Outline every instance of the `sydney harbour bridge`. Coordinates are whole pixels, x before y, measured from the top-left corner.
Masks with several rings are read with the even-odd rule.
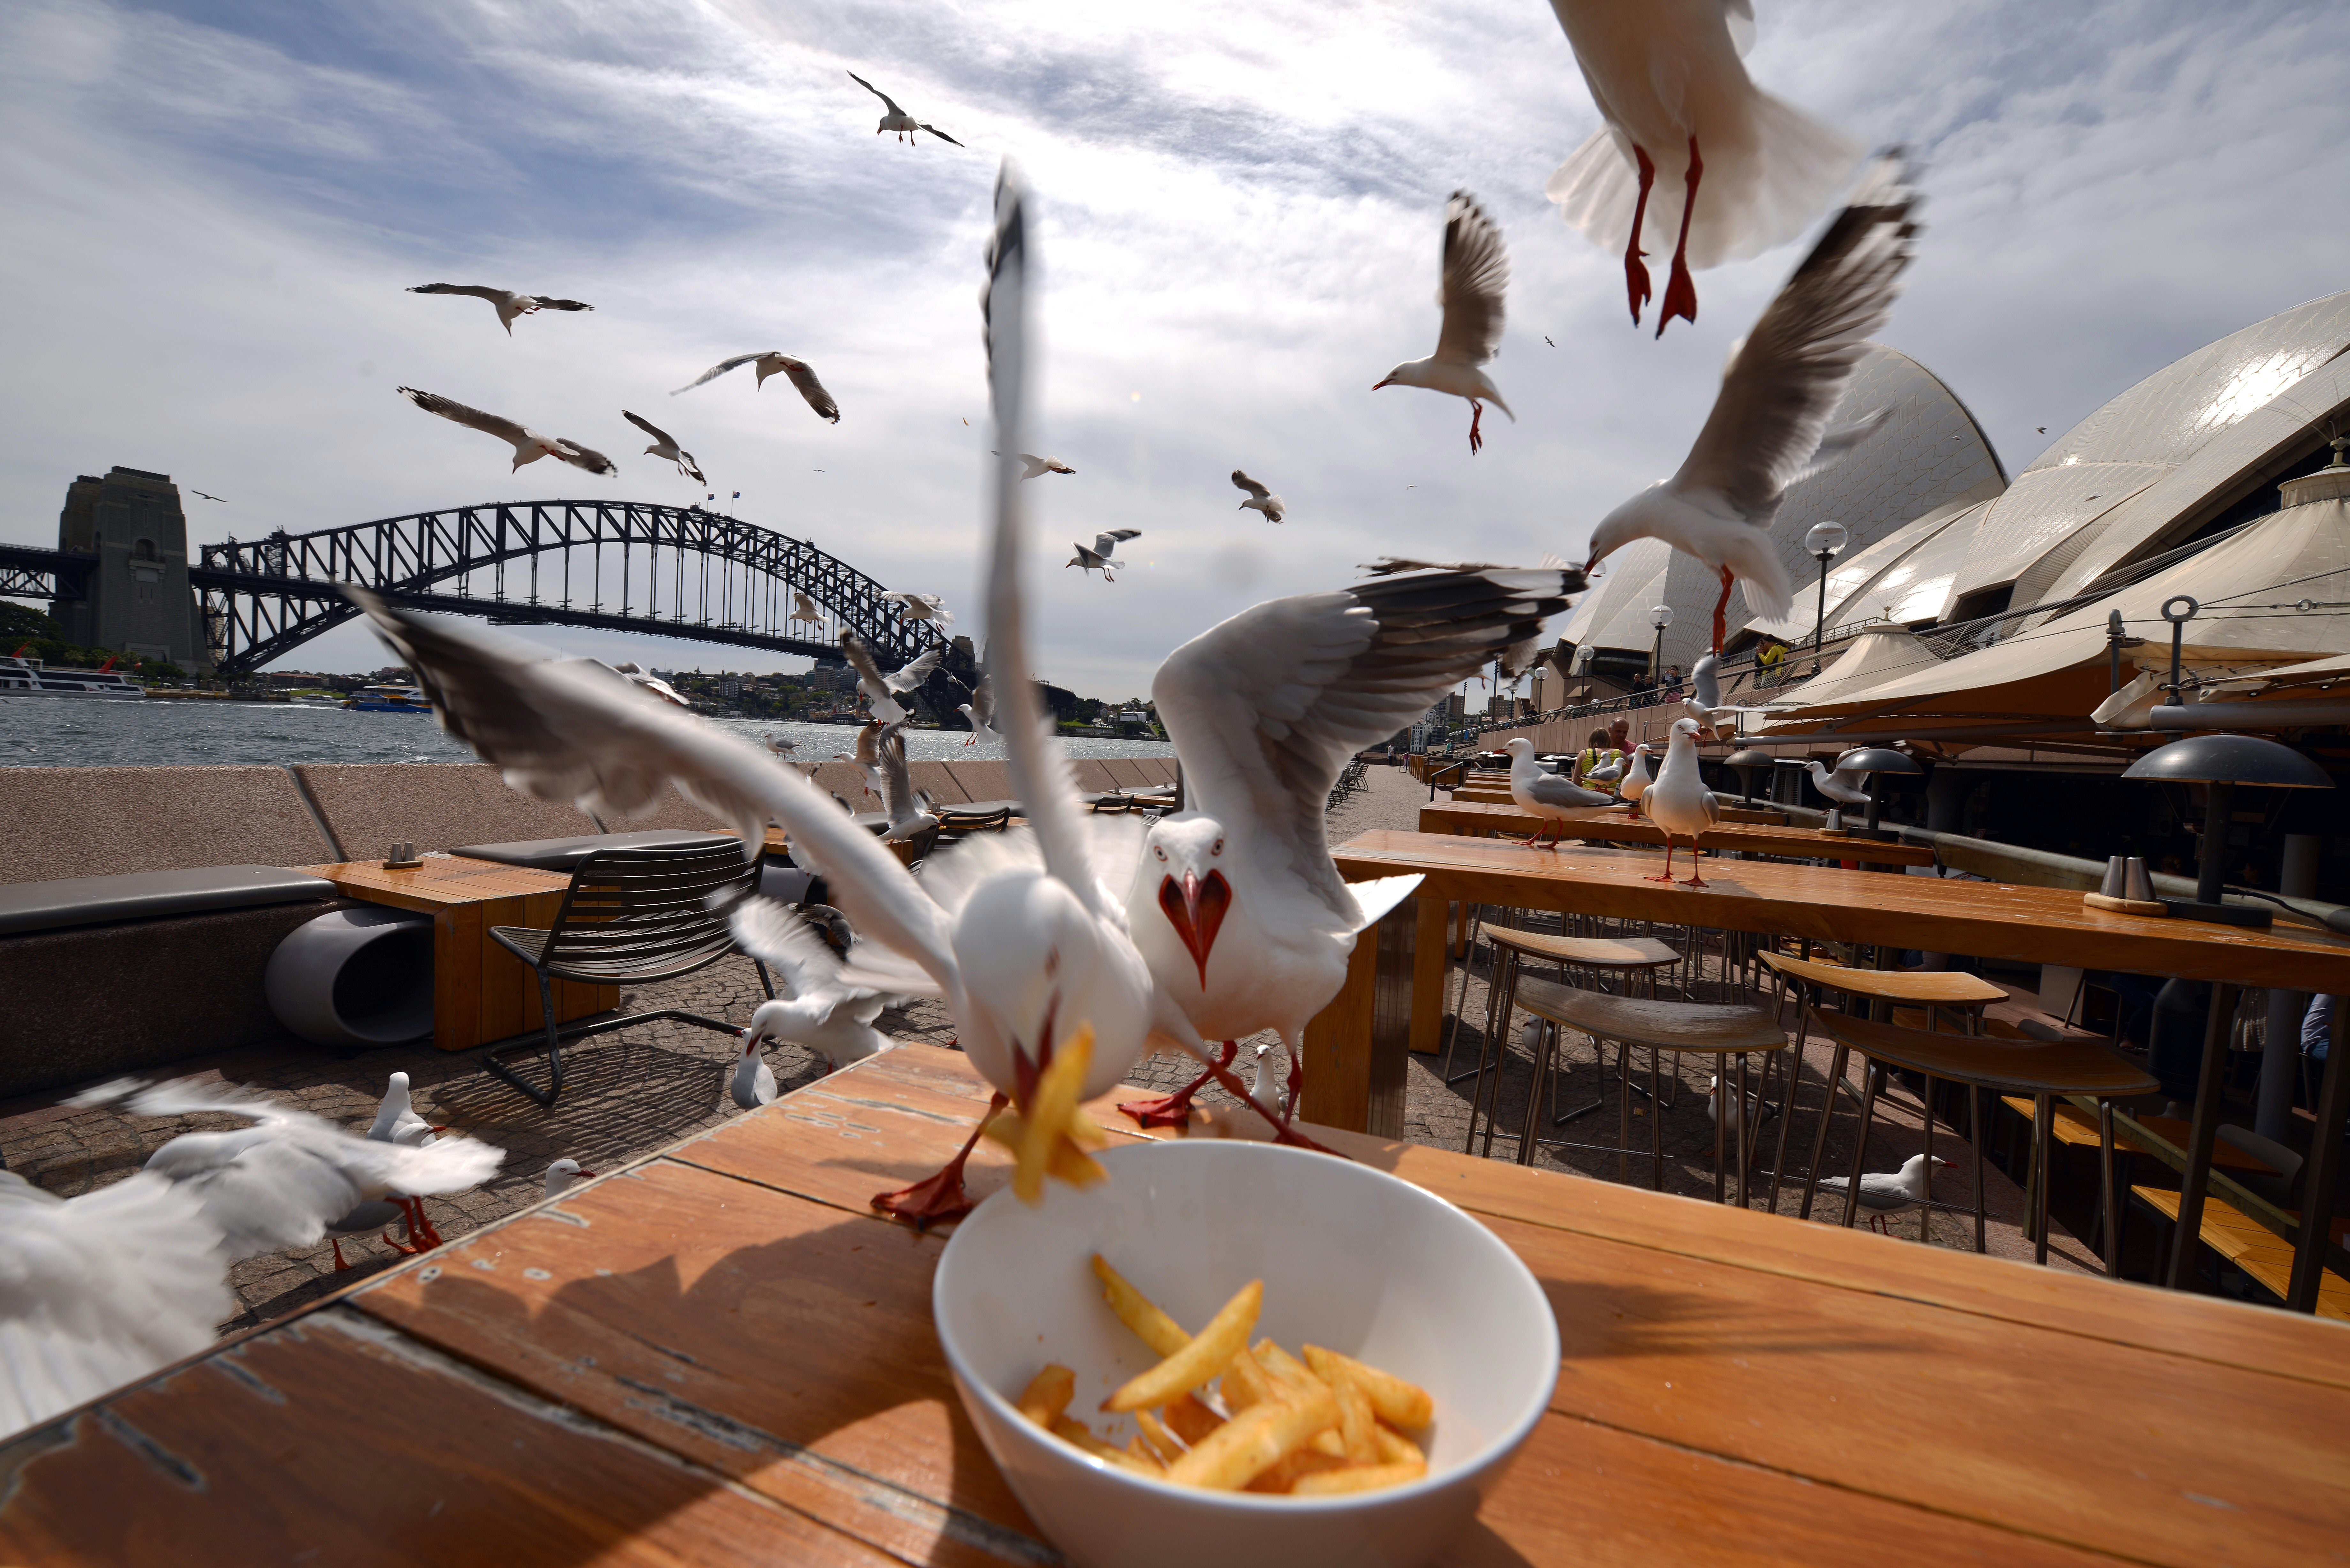
[[[355,582],[403,607],[484,618],[496,623],[566,625],[767,649],[838,661],[838,632],[854,629],[888,670],[916,657],[942,636],[930,622],[904,619],[879,583],[811,544],[699,507],[593,500],[554,500],[460,506],[318,530],[198,546],[188,553],[187,578],[214,670],[229,675],[252,672],[359,614],[338,586]],[[0,552],[0,591],[71,600],[103,589],[97,556],[10,546]],[[799,614],[798,595],[813,602],[815,618]]]

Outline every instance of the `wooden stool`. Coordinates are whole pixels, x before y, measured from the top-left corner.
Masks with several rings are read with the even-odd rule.
[[[1753,1053],[1783,1051],[1787,1041],[1773,1017],[1751,1005],[1695,1003],[1617,996],[1527,979],[1517,986],[1517,1001],[1553,1026],[1538,1056],[1518,1161],[1529,1164],[1536,1144],[1619,1154],[1619,1179],[1628,1174],[1631,1084],[1628,1050],[1644,1045],[1651,1052],[1652,1168],[1654,1186],[1661,1192],[1664,1168],[1659,1096],[1660,1057],[1666,1053],[1738,1056],[1737,1103],[1742,1112],[1746,1100],[1749,1056]],[[1604,1041],[1617,1041],[1624,1081],[1619,1090],[1619,1142],[1614,1148],[1535,1137],[1534,1122],[1544,1081],[1555,1071],[1559,1027],[1573,1027],[1589,1034],[1600,1047],[1604,1073]],[[1744,1116],[1736,1116],[1740,1203],[1748,1199],[1750,1157]],[[1715,1116],[1715,1201],[1724,1199],[1723,1118]]]
[[[1810,1016],[1836,1044],[1831,1072],[1831,1094],[1823,1112],[1804,1189],[1801,1217],[1808,1218],[1824,1155],[1834,1084],[1841,1080],[1850,1052],[1859,1052],[1872,1066],[1893,1065],[1967,1085],[1973,1106],[1982,1091],[2030,1095],[2035,1105],[2033,1146],[2035,1262],[2046,1262],[2048,1166],[2054,1096],[2092,1096],[2099,1101],[2101,1193],[2106,1238],[2105,1265],[2110,1277],[2118,1271],[2118,1196],[2114,1178],[2112,1100],[2155,1092],[2159,1083],[2126,1059],[2095,1041],[2080,1040],[2043,1044],[1897,1027],[1814,1009]],[[1877,1075],[1866,1071],[1843,1224],[1850,1229],[1858,1210],[1858,1188],[1877,1092]],[[1979,1116],[1973,1141],[1973,1212],[1977,1252],[1985,1251],[1982,1145]],[[1959,1209],[1928,1200],[1925,1208]]]
[[[1500,1093],[1500,1054],[1505,1046],[1522,962],[1530,958],[1591,971],[1595,979],[1604,973],[1643,977],[1652,996],[1656,972],[1679,963],[1682,955],[1669,945],[1651,938],[1574,938],[1489,926],[1481,932],[1494,949],[1494,960],[1489,981],[1488,1009],[1477,1067],[1461,1077],[1474,1076],[1468,1137],[1462,1152],[1472,1153],[1486,1067],[1492,1062],[1496,1088],[1494,1114],[1489,1115],[1484,1153],[1490,1153]],[[1603,1101],[1554,1117],[1556,1126],[1597,1107]],[[1531,1128],[1538,1100],[1530,1099],[1527,1127]],[[1464,962],[1464,1005],[1468,963]]]

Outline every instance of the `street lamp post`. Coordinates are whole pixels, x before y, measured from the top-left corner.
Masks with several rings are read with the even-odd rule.
[[[1652,686],[1660,685],[1662,667],[1661,659],[1661,644],[1664,632],[1673,622],[1675,612],[1669,605],[1658,605],[1652,608],[1652,624],[1656,629],[1655,648],[1652,653],[1651,678]]]
[[[1825,577],[1829,563],[1848,542],[1848,532],[1840,523],[1824,520],[1806,532],[1804,548],[1818,560],[1820,566],[1814,639],[1814,657],[1811,673],[1817,676],[1821,668],[1820,655],[1824,639]]]

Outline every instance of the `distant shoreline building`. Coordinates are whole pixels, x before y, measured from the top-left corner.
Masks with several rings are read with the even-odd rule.
[[[187,524],[178,489],[167,475],[116,465],[105,476],[79,475],[70,483],[59,518],[58,549],[96,556],[83,598],[53,600],[50,611],[67,642],[172,663],[190,671],[210,670],[211,661],[189,576]]]

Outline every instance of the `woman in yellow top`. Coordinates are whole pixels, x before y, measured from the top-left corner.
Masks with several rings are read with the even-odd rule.
[[[1609,731],[1596,728],[1587,734],[1587,745],[1575,759],[1572,782],[1586,787],[1597,787],[1614,794],[1615,784],[1612,781],[1592,782],[1588,777],[1593,772],[1621,761],[1624,753],[1612,745]]]
[[[1774,685],[1779,679],[1780,670],[1787,651],[1785,645],[1773,638],[1757,656],[1758,674],[1757,685]]]

